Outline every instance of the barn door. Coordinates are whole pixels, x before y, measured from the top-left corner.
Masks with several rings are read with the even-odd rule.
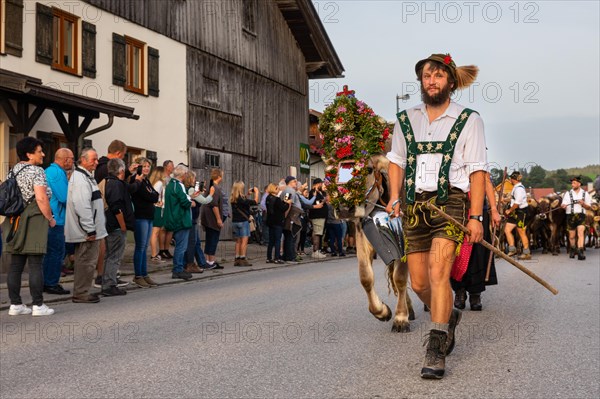
[[[189,166],[197,173],[197,180],[209,182],[211,169],[217,167],[223,170],[223,179],[221,184],[221,188],[227,198],[225,198],[229,203],[229,196],[231,193],[231,187],[235,179],[232,175],[232,155],[220,152],[209,150],[193,148],[189,148]],[[231,219],[231,205],[230,208],[229,216],[221,232],[220,240],[228,240],[232,239]]]

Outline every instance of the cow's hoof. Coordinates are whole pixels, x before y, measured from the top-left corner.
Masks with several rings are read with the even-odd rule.
[[[411,307],[409,310],[409,315],[408,319],[411,321],[416,319],[414,310]]]
[[[385,322],[389,321],[392,317],[392,313],[390,308],[389,307],[389,306],[384,303],[383,304],[386,310],[385,316],[374,316],[380,321]]]
[[[394,321],[393,325],[391,329],[391,332],[403,333],[407,333],[410,332],[410,323],[405,321]]]

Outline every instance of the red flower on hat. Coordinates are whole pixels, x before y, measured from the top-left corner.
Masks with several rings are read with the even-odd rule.
[[[445,56],[444,61],[443,59],[444,64],[448,65],[449,64],[452,62],[452,59],[450,55],[449,54]]]

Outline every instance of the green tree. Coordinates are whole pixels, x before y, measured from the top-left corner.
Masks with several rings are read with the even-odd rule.
[[[546,170],[538,165],[534,165],[531,169],[527,177],[526,182],[526,186],[536,188],[542,187],[542,184],[546,176]]]

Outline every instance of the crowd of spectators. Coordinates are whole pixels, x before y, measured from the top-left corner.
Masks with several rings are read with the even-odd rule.
[[[74,279],[72,301],[76,303],[98,303],[101,296],[119,296],[128,294],[123,287],[131,283],[119,278],[129,231],[136,243],[133,255],[134,276],[131,282],[142,289],[158,285],[148,274],[148,263],[172,262],[172,279],[190,280],[193,273],[201,273],[209,269],[222,269],[216,258],[220,237],[225,221],[230,217],[235,246],[234,267],[251,267],[247,252],[250,238],[267,248],[266,263],[296,263],[307,255],[320,259],[330,256],[345,256],[348,251],[356,251],[349,236],[346,249],[343,243],[347,223],[336,217],[320,178],[314,179],[310,190],[293,176],[267,184],[262,194],[257,187],[247,187],[243,181],[234,181],[229,198],[222,187],[223,171],[217,168],[211,170],[209,182],[198,181],[196,174],[185,165],[168,160],[156,167],[149,159],[141,157],[126,165],[127,146],[118,139],[110,143],[107,155],[99,158],[95,148],[84,148],[75,164],[74,153],[63,147],[54,154],[54,161],[45,171],[42,167],[44,156],[42,141],[27,136],[17,143],[16,149],[20,162],[10,170],[20,190],[25,209],[18,218],[6,218],[2,227],[5,233],[4,250],[11,254],[7,282],[11,304],[8,315],[34,314],[33,316],[51,315],[55,312],[43,303],[43,292],[59,295],[72,294],[59,284],[66,257],[72,259]],[[20,294],[22,273],[27,262],[29,269],[29,287],[33,304],[31,309],[22,303]],[[99,292],[91,293],[92,286],[100,288]]]

